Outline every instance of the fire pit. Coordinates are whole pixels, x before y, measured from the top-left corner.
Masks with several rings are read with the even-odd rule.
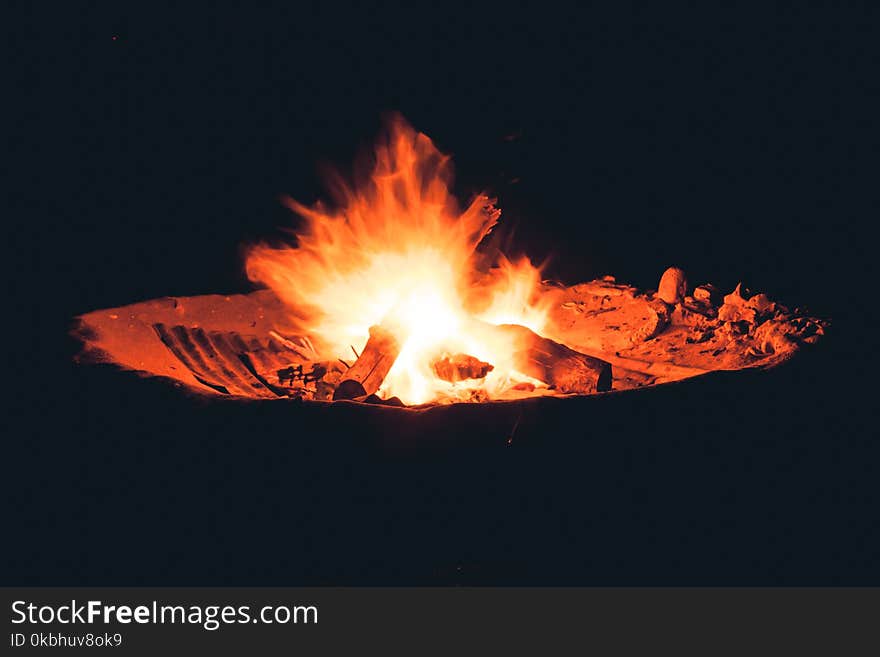
[[[501,217],[491,198],[478,194],[463,212],[450,191],[451,164],[426,135],[416,132],[399,117],[391,121],[367,178],[352,186],[334,180],[334,210],[320,203],[310,208],[288,198],[286,204],[306,221],[293,245],[260,245],[250,248],[245,265],[250,279],[266,288],[246,295],[164,298],[80,315],[75,332],[84,344],[81,361],[110,363],[151,376],[164,377],[205,395],[258,400],[295,398],[320,403],[344,400],[417,408],[459,402],[500,402],[539,396],[590,395],[657,385],[714,371],[772,367],[791,357],[802,344],[815,342],[824,332],[825,322],[746,290],[741,284],[726,296],[709,284],[690,285],[684,271],[673,266],[660,276],[657,290],[642,291],[608,277],[569,287],[546,280],[528,258],[508,259],[487,238]]]

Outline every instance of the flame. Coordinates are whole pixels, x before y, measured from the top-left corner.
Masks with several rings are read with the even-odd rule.
[[[519,373],[511,359],[512,345],[480,329],[476,319],[492,323],[516,323],[540,332],[546,322],[547,310],[539,301],[540,271],[526,257],[513,262],[501,255],[486,272],[479,269],[476,248],[496,224],[501,214],[486,195],[478,195],[463,212],[451,191],[452,173],[450,157],[441,153],[427,136],[417,132],[400,117],[394,117],[376,148],[374,165],[367,180],[353,187],[334,179],[338,207],[331,209],[321,202],[310,208],[288,198],[286,204],[305,220],[294,246],[278,248],[267,245],[254,246],[247,255],[246,268],[249,279],[267,286],[287,305],[298,328],[320,343],[320,354],[327,359],[350,358],[352,347],[360,353],[372,325],[391,327],[403,348],[378,393],[382,397],[396,396],[408,404],[473,398],[497,398],[522,381],[541,384]],[[495,366],[485,378],[450,383],[437,377],[430,364],[445,352],[469,354]]]

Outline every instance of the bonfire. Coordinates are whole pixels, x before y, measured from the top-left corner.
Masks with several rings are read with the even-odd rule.
[[[547,395],[589,395],[656,385],[713,371],[776,366],[823,334],[827,323],[739,286],[726,296],[710,284],[691,285],[684,271],[672,266],[660,275],[657,290],[640,290],[607,277],[571,286],[544,280],[541,269],[526,257],[513,258],[500,252],[488,238],[502,217],[495,200],[481,193],[463,207],[451,192],[452,162],[429,138],[395,116],[378,143],[368,176],[349,185],[339,177],[331,181],[331,201],[308,206],[288,198],[284,202],[302,221],[291,244],[255,244],[246,253],[247,276],[261,288],[249,294],[164,298],[81,315],[75,332],[84,343],[81,361],[110,363],[151,376],[165,377],[200,393],[247,399],[298,399],[317,402],[360,402],[413,406],[459,402],[491,402]]]

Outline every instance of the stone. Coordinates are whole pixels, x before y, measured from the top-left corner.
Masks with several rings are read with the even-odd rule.
[[[714,285],[708,284],[703,284],[695,288],[693,295],[694,299],[699,302],[714,305],[718,305],[721,301],[721,295],[719,290]]]
[[[666,303],[672,305],[679,303],[684,299],[687,291],[687,281],[685,273],[682,269],[675,267],[670,267],[662,275],[658,288],[657,297]]]

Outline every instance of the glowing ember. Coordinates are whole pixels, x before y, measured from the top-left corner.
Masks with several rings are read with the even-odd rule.
[[[390,122],[388,133],[376,149],[375,165],[367,181],[353,189],[336,181],[339,208],[331,210],[319,203],[311,209],[289,199],[288,206],[305,219],[305,227],[297,233],[297,245],[286,248],[254,247],[247,256],[247,273],[252,280],[267,285],[290,309],[301,332],[314,338],[321,357],[327,360],[345,359],[363,350],[372,326],[381,325],[394,334],[402,348],[378,392],[381,397],[397,396],[408,405],[443,399],[466,399],[478,393],[495,399],[521,383],[531,383],[539,389],[546,385],[519,372],[511,357],[515,350],[511,340],[504,335],[479,329],[476,318],[494,324],[521,324],[540,334],[546,321],[547,307],[537,304],[540,272],[526,257],[514,263],[502,257],[490,275],[477,269],[476,247],[493,228],[501,215],[487,196],[479,195],[463,212],[450,191],[452,173],[449,157],[439,152],[427,135],[416,132],[398,117]],[[452,382],[439,377],[433,364],[445,354],[464,354],[493,365],[486,376]]]

